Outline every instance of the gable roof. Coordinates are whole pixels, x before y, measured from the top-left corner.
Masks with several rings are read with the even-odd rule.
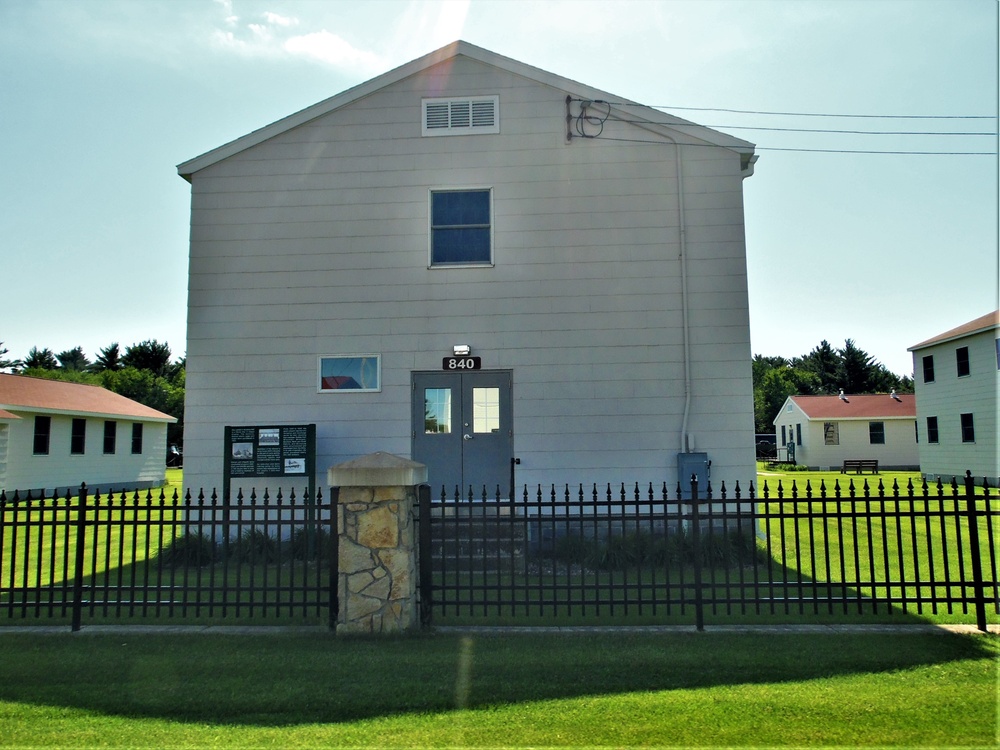
[[[916,400],[914,394],[898,394],[894,397],[888,394],[866,394],[864,395],[847,395],[845,401],[839,395],[805,396],[788,396],[790,400],[811,420],[828,419],[826,420],[916,418]]]
[[[912,351],[932,345],[949,341],[1000,327],[1000,309],[982,316],[927,340],[909,347],[907,351]]]
[[[194,173],[274,137],[360,99],[378,90],[461,55],[561,91],[574,94],[580,98],[629,104],[627,119],[631,121],[642,121],[655,130],[681,128],[682,135],[710,144],[729,148],[743,155],[744,170],[750,173],[755,158],[754,144],[642,105],[632,101],[525,64],[463,41],[459,40],[356,86],[178,165],[178,174],[190,182]]]
[[[175,423],[177,418],[146,406],[101,387],[18,375],[0,374],[0,413],[14,411],[29,411],[39,413],[72,414],[111,417],[122,417],[136,420]]]

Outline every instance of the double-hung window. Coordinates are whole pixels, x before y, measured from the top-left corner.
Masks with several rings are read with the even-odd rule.
[[[431,218],[430,237],[430,263],[431,267],[465,265],[492,265],[492,197],[490,188],[455,190],[432,190],[430,194],[430,214]]]
[[[933,355],[927,355],[922,358],[923,374],[923,382],[927,383],[934,382],[935,378],[934,363],[934,359]]]
[[[71,426],[71,448],[70,453],[73,455],[84,455],[86,442],[86,419],[80,418],[73,418]]]
[[[33,455],[48,455],[49,451],[51,431],[51,416],[35,416],[34,421],[33,446]]]
[[[970,368],[969,351],[968,347],[961,347],[956,350],[956,362],[957,376],[961,377],[970,376]]]
[[[964,443],[975,443],[975,438],[974,419],[972,413],[961,413],[960,418],[962,441]]]
[[[869,434],[870,444],[885,444],[885,437],[884,422],[869,422]]]
[[[116,450],[117,426],[117,422],[113,421],[104,421],[104,428],[103,453],[107,455],[115,454]]]
[[[935,416],[926,416],[927,436],[927,442],[933,444],[937,444],[939,440],[938,418]]]

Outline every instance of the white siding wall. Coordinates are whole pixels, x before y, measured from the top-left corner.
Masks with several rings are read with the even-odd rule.
[[[915,386],[920,434],[920,470],[928,477],[963,477],[969,469],[978,480],[989,476],[994,486],[1000,478],[1000,424],[997,417],[1000,382],[996,350],[996,330],[981,333],[914,351]],[[962,413],[973,413],[976,439],[974,443],[963,443],[960,419]],[[970,375],[958,378],[955,351],[962,346],[969,347]],[[927,416],[936,416],[938,420],[939,442],[933,445],[927,441]],[[932,354],[935,365],[935,380],[930,383],[923,382],[923,358]]]
[[[683,351],[677,169],[674,146],[577,139],[566,144],[565,94],[463,58],[408,79],[193,175],[184,481],[193,488],[221,486],[224,424],[317,423],[318,478],[333,464],[377,450],[410,455],[410,376],[414,370],[438,370],[454,344],[470,344],[485,368],[514,371],[514,453],[522,459],[517,483],[675,481],[683,407]],[[717,147],[683,147],[693,388],[690,430],[713,461],[713,479],[750,481],[754,471],[749,331],[740,157]],[[464,186],[493,188],[495,268],[428,269],[428,190]],[[479,95],[500,96],[501,135],[420,138],[420,97]],[[382,391],[368,394],[316,394],[316,357],[374,352],[382,356]],[[655,138],[627,124],[608,122],[607,137]]]
[[[10,493],[14,490],[44,489],[48,492],[78,488],[83,481],[91,488],[105,491],[111,487],[131,489],[159,486],[165,481],[166,423],[144,422],[142,455],[131,455],[132,420],[97,417],[87,418],[85,454],[71,455],[71,427],[74,416],[51,414],[49,455],[33,455],[34,412],[16,412],[23,419],[10,423],[7,450],[7,475],[0,474],[0,488]],[[116,453],[107,455],[103,454],[104,421],[117,421]]]

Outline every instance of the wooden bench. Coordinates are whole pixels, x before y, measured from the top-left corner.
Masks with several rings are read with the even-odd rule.
[[[866,471],[870,471],[874,474],[879,473],[879,464],[878,460],[870,459],[853,459],[849,460],[844,460],[841,471],[842,474],[847,473],[850,471],[860,474]]]

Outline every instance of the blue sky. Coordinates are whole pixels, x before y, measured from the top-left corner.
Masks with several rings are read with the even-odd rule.
[[[0,340],[15,359],[37,345],[57,352],[81,345],[91,359],[110,342],[168,341],[176,357],[184,354],[189,189],[175,165],[458,39],[755,142],[760,155],[755,174],[744,183],[753,353],[790,356],[806,353],[824,338],[839,348],[848,337],[899,375],[913,371],[908,346],[998,308],[997,136],[884,134],[997,132],[998,7],[995,0],[894,0],[580,1],[319,2],[312,0],[6,0],[0,3],[0,174],[0,275],[6,295],[0,314]],[[717,111],[984,117],[989,119],[903,119],[785,116]],[[862,154],[845,151],[989,152],[993,155]],[[873,134],[753,130],[748,127],[878,131]]]

